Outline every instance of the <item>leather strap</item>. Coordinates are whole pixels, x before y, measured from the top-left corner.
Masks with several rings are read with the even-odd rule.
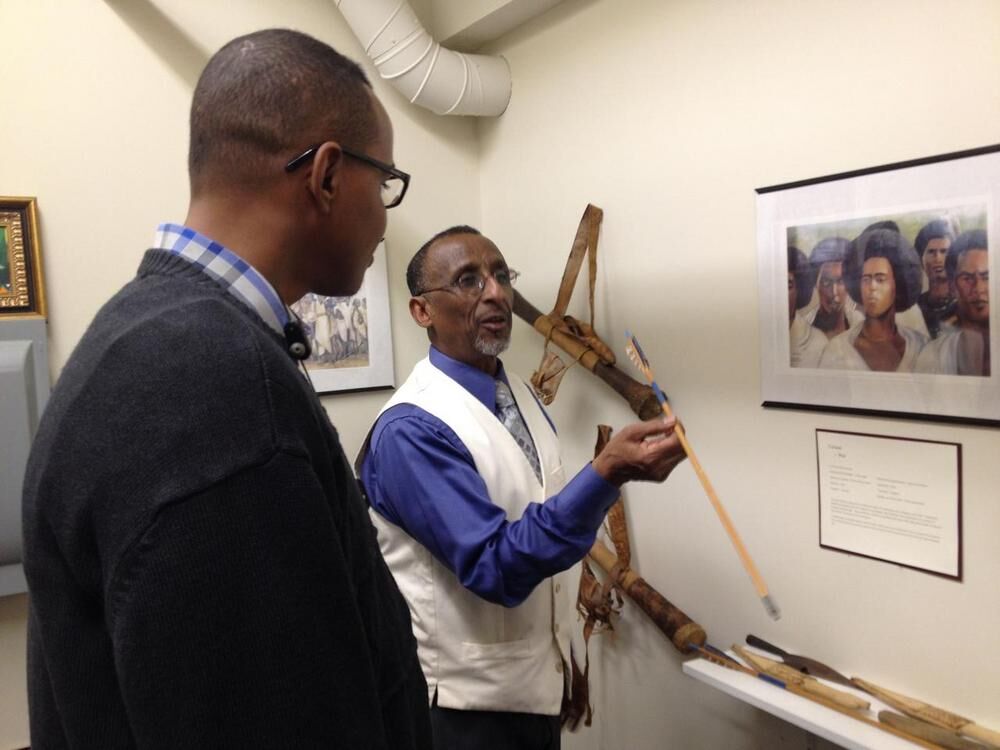
[[[597,335],[593,328],[595,291],[597,268],[597,247],[603,212],[599,207],[588,204],[580,221],[564,271],[553,309],[546,316],[555,328],[575,338],[597,354],[604,363],[612,365],[617,361],[612,351]],[[532,386],[542,402],[547,406],[553,401],[564,374],[579,358],[567,367],[558,354],[548,349],[551,331],[545,343],[542,360],[531,379]],[[586,323],[566,314],[584,258],[588,257],[588,298],[590,322]],[[580,356],[586,353],[585,349]]]
[[[600,227],[603,217],[603,211],[592,204],[588,204],[579,223],[576,235],[567,261],[555,304],[549,316],[557,326],[565,314],[577,280],[584,256],[589,256],[589,295],[590,325],[593,326],[594,318],[594,296],[597,267],[597,246]]]

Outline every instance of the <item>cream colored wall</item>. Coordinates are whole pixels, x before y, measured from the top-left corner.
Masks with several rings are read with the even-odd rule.
[[[598,328],[620,351],[625,327],[638,334],[724,503],[785,614],[779,622],[770,622],[688,465],[678,469],[663,487],[643,485],[627,489],[636,565],[652,584],[706,627],[711,641],[726,648],[750,632],[828,661],[848,674],[860,675],[1000,727],[1000,549],[996,542],[1000,521],[1000,431],[988,428],[762,409],[759,394],[754,188],[996,143],[1000,116],[1000,4],[994,2],[794,0],[580,0],[564,3],[485,50],[504,53],[513,68],[514,96],[502,119],[480,122],[483,226],[525,276],[518,286],[538,307],[549,309],[583,207],[590,201],[605,209],[598,290]],[[959,442],[963,447],[965,581],[960,583],[818,548],[815,431],[818,427]],[[679,656],[634,608],[628,605],[615,640],[594,657],[597,727],[565,743],[569,748],[804,748],[804,734],[682,675]],[[580,465],[591,454],[597,421],[623,426],[631,415],[603,384],[580,372],[568,374],[552,411],[568,451],[568,466]],[[511,363],[526,374],[536,365],[542,341],[519,323]]]
[[[1,0],[0,26],[6,30],[0,50],[0,67],[7,77],[6,116],[0,119],[0,194],[38,196],[44,272],[50,308],[50,348],[55,377],[100,305],[132,276],[158,222],[184,220],[188,195],[186,165],[188,109],[195,79],[211,52],[236,35],[271,26],[291,27],[313,34],[365,65],[370,77],[375,75],[360,45],[341,18],[333,0],[299,0],[293,3],[253,0],[212,3],[187,0]],[[404,276],[406,262],[422,241],[445,225],[479,221],[479,186],[474,122],[459,118],[443,119],[411,106],[387,85],[374,84],[394,123],[396,162],[414,175],[405,203],[390,212],[387,239],[397,381],[426,349],[426,339],[409,324]],[[27,745],[24,687],[24,596],[0,601],[0,749]],[[350,456],[356,453],[388,390],[323,398]]]

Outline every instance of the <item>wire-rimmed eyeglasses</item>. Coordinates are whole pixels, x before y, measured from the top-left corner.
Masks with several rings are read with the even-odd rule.
[[[437,287],[420,290],[413,296],[418,296],[437,291],[448,291],[469,296],[480,296],[484,290],[489,277],[476,272],[469,271],[462,274],[454,281],[449,284]],[[500,287],[506,290],[511,289],[519,276],[519,272],[513,269],[499,269],[490,275]]]
[[[401,203],[407,191],[410,179],[410,175],[390,165],[359,152],[340,146],[341,151],[346,155],[376,168],[390,176],[381,182],[381,195],[385,208],[393,208]],[[286,164],[285,171],[291,173],[314,157],[317,150],[322,144],[314,144]]]

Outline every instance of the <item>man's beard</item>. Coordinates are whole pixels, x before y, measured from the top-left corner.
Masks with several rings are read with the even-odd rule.
[[[474,346],[475,350],[481,354],[493,357],[497,356],[508,349],[510,342],[510,336],[500,339],[493,339],[487,340],[480,336],[475,339]]]

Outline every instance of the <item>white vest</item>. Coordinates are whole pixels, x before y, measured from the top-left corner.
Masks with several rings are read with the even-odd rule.
[[[403,530],[371,511],[384,557],[410,607],[419,656],[432,701],[436,690],[438,706],[455,709],[509,711],[553,715],[559,714],[564,687],[564,663],[569,664],[569,644],[572,619],[571,576],[564,572],[541,582],[520,606],[508,608],[486,601],[462,586],[457,577]],[[449,425],[469,451],[494,504],[504,509],[510,522],[520,518],[530,502],[542,502],[565,485],[557,438],[537,402],[520,379],[510,376],[510,387],[539,453],[544,485],[540,485],[522,450],[497,417],[465,389],[424,358],[381,411],[402,403],[414,404]]]

